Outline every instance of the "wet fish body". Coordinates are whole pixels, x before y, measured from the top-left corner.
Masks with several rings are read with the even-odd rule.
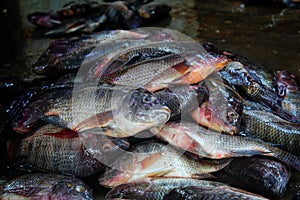
[[[225,184],[222,183],[211,181],[193,179],[185,178],[159,178],[155,179],[152,179],[148,181],[143,181],[132,183],[125,184],[117,186],[108,193],[105,198],[106,200],[119,199],[145,200],[162,200],[166,194],[170,192],[173,189],[178,187],[193,186],[201,186],[214,187],[219,186]]]
[[[292,115],[292,114],[281,108],[280,104],[281,98],[277,93],[277,92],[271,89],[257,81],[254,77],[244,65],[239,62],[230,62],[227,66],[220,70],[219,74],[228,84],[232,86],[238,91],[243,94],[249,99],[259,103],[271,109],[272,112],[278,116],[288,121],[296,123],[297,121],[296,117]]]
[[[75,37],[67,39],[62,39],[51,42],[49,46],[32,67],[34,72],[39,75],[53,76],[53,75],[57,76],[57,74],[64,74],[70,72],[76,72],[83,64],[86,68],[87,65],[96,64],[93,58],[97,56],[97,59],[100,60],[108,54],[113,51],[119,48],[122,48],[138,43],[138,40],[146,37],[146,35],[140,34],[136,32],[133,32],[121,30],[115,31],[106,31],[96,34],[92,34],[88,36],[79,37]],[[87,60],[91,63],[86,64]],[[130,41],[125,39],[132,39]],[[141,43],[144,40],[140,40]]]
[[[151,59],[141,62],[143,63],[138,63],[126,69],[117,72],[106,77],[105,83],[106,82],[108,78],[110,84],[126,85],[138,87],[142,87],[146,85],[158,76],[169,68],[171,67],[179,64],[185,62],[184,58],[175,54],[176,55],[172,54],[161,57]]]
[[[229,157],[240,157],[244,156],[248,157],[256,155],[272,156],[276,158],[289,165],[295,169],[299,171],[300,169],[300,158],[297,156],[291,154],[275,147],[273,147],[265,143],[260,140],[250,138],[242,136],[231,136],[210,131],[200,126],[198,126],[193,123],[184,122],[180,123],[173,122],[169,122],[162,127],[156,128],[152,128],[150,131],[158,137],[168,142],[173,145],[198,155],[202,157],[206,157],[214,159],[217,159]]]
[[[55,89],[39,96],[38,94],[21,112],[14,122],[14,130],[20,133],[27,133],[33,130],[41,124],[45,122],[58,125],[72,130],[79,131],[96,128],[100,133],[105,133],[111,136],[124,137],[137,133],[155,124],[151,123],[157,120],[162,120],[156,123],[161,124],[169,118],[170,110],[165,104],[157,99],[156,95],[143,89],[135,89],[125,86],[117,86],[104,84],[97,87],[77,84],[75,87],[71,87]],[[133,95],[131,100],[129,97]],[[149,118],[152,114],[152,119]]]
[[[171,115],[171,110],[158,100],[156,96],[152,93],[142,88],[140,88],[131,91],[123,96],[120,102],[113,98],[114,103],[119,103],[116,110],[109,111],[97,114],[80,122],[78,125],[72,128],[78,132],[91,129],[98,130],[99,134],[103,134],[108,136],[117,137],[127,137],[132,136],[140,132],[148,129],[152,127],[160,126],[168,121]]]
[[[173,84],[194,84],[199,82],[213,72],[217,71],[224,66],[228,61],[222,56],[217,57],[210,55],[197,43],[189,41],[167,41],[165,42],[155,42],[126,49],[116,54],[108,55],[105,61],[95,69],[94,76],[96,77],[100,77],[104,74],[110,83],[116,84],[137,85],[142,86],[151,91],[156,91],[167,87]],[[156,58],[143,61],[140,61],[142,54],[145,59],[145,57],[160,56]],[[118,63],[117,68],[112,68],[114,61]],[[150,68],[154,74],[146,75]],[[153,64],[148,67],[146,63]],[[142,80],[142,77],[147,78],[146,80]],[[157,65],[161,65],[163,67],[157,67]],[[164,60],[164,58],[173,58],[169,59]],[[131,65],[134,60],[134,64],[132,67]],[[103,82],[108,81],[104,79]]]
[[[235,188],[227,186],[211,187],[203,187],[189,186],[187,187],[174,189],[167,194],[164,198],[164,200],[171,200],[175,199],[180,200],[200,200],[207,199],[216,200],[220,199],[225,200],[239,199],[250,200],[265,200],[267,199],[263,197],[256,194],[245,191]]]
[[[254,137],[270,143],[281,145],[280,149],[281,148],[287,151],[296,155],[300,155],[299,144],[300,146],[300,128],[299,124],[291,123],[282,119],[279,117],[267,111],[263,110],[259,110],[243,109],[243,115],[242,119],[243,129],[248,133]]]
[[[186,114],[197,107],[201,104],[207,99],[208,99],[208,90],[205,85],[199,85],[189,86],[183,85],[181,86],[176,86],[164,89],[155,93],[156,94],[159,101],[163,102],[164,104],[165,105],[171,109],[171,120],[181,118]]]
[[[122,155],[111,169],[106,170],[104,174],[99,178],[99,182],[102,186],[109,187],[115,187],[121,184],[145,180],[152,178],[159,177],[168,178],[172,177],[189,178],[210,178],[209,172],[218,171],[230,163],[231,159],[220,160],[222,161],[195,160],[188,157],[181,151],[175,149],[174,147],[160,143],[161,142],[147,141],[149,142],[140,143],[133,146],[130,152]]]
[[[295,75],[287,71],[278,71],[276,75],[279,95],[283,96],[283,100],[281,102],[282,107],[286,110],[290,112],[294,115],[299,119],[300,119],[300,103],[298,99],[300,94],[300,84]]]
[[[243,108],[241,96],[237,95],[235,91],[227,85],[220,81],[218,76],[206,79],[204,81],[207,86],[209,93],[209,99],[198,107],[198,108],[191,112],[191,115],[196,122],[201,125],[209,128],[216,131],[223,132],[229,134],[235,134],[239,132],[242,113]]]
[[[13,199],[60,199],[69,200],[74,199],[83,200],[81,199],[89,200],[93,199],[91,190],[87,184],[76,178],[65,176],[51,174],[33,173],[31,174],[27,174],[16,178],[6,182],[3,188],[0,192],[0,198],[4,200]]]
[[[272,198],[274,198],[282,196],[286,190],[291,174],[290,169],[282,163],[274,159],[258,157],[254,157],[250,158],[238,158],[232,161],[228,166],[224,168],[224,171],[228,173],[239,181],[239,185],[243,188],[255,193]]]
[[[21,140],[16,156],[16,167],[23,166],[29,166],[34,169],[45,171],[71,175],[81,177],[89,176],[103,170],[105,166],[101,161],[104,161],[105,164],[110,162],[110,156],[114,155],[116,157],[123,147],[125,149],[129,148],[129,144],[126,140],[116,139],[110,139],[100,135],[93,135],[93,137],[84,140],[78,136],[78,134],[70,130],[57,127],[53,125],[45,125],[39,129],[33,134]]]

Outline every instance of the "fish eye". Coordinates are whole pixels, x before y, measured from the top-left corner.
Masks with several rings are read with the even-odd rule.
[[[72,184],[68,183],[66,184],[68,188],[71,188],[72,186]]]
[[[76,191],[82,193],[86,191],[86,188],[85,187],[81,185],[77,185],[75,188]]]
[[[153,96],[147,96],[149,95],[143,97],[143,102],[145,103],[149,103],[154,101],[157,99]]]
[[[237,116],[237,115],[234,111],[230,111],[227,113],[228,117],[232,118],[236,118]]]
[[[112,148],[111,144],[105,144],[102,146],[102,150],[105,152],[109,152],[108,151],[112,150]]]

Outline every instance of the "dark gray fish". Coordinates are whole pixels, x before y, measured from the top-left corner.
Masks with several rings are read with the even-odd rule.
[[[158,99],[165,105],[171,109],[171,120],[180,118],[183,115],[190,112],[190,111],[194,109],[200,105],[205,101],[208,99],[208,95],[209,93],[207,87],[205,87],[205,85],[192,86],[188,85],[183,85],[181,86],[176,86],[164,89],[155,93]]]
[[[299,156],[300,154],[300,124],[292,123],[286,121],[266,110],[250,109],[244,109],[243,112],[242,122],[243,130],[247,133],[254,137],[262,140],[266,142],[270,142],[271,143],[280,145],[279,147],[289,152]]]
[[[234,62],[229,62],[223,69],[219,71],[219,75],[230,85],[233,87],[243,95],[244,95],[249,99],[253,101],[257,102],[271,109],[272,112],[278,116],[288,121],[293,122],[297,122],[297,118],[289,112],[283,109],[280,105],[282,98],[278,95],[277,91],[275,91],[269,88],[264,84],[260,83],[250,72],[248,68],[241,63],[236,61]]]
[[[57,76],[59,74],[64,74],[70,72],[76,72],[81,66],[86,61],[92,62],[97,56],[98,62],[106,55],[111,52],[117,49],[126,47],[137,43],[137,40],[141,39],[140,43],[145,36],[148,36],[140,33],[122,30],[115,31],[104,31],[100,33],[87,36],[68,38],[53,41],[32,67],[34,72],[39,75],[53,76]],[[130,41],[125,39],[133,39]],[[94,62],[93,62],[93,64],[98,64]]]
[[[169,193],[173,189],[178,187],[193,186],[199,186],[212,187],[221,186],[227,184],[211,181],[201,180],[185,178],[155,178],[157,179],[152,179],[148,181],[143,181],[125,184],[117,186],[108,193],[105,198],[107,200],[119,199],[144,200],[163,200],[164,196]]]
[[[242,102],[242,98],[230,87],[221,81],[220,78],[211,76],[210,78],[204,80],[209,92],[209,99],[193,111],[191,113],[192,118],[199,124],[210,129],[232,135],[238,133],[240,129],[240,125],[242,114],[243,106]]]
[[[203,200],[207,199],[212,200],[237,200],[241,199],[246,200],[267,200],[267,198],[265,198],[259,195],[252,193],[239,189],[227,186],[211,187],[205,187],[189,186],[187,187],[174,189],[167,194],[164,198],[164,200],[175,200],[173,199],[180,200]]]
[[[289,182],[291,175],[290,169],[280,162],[274,159],[258,157],[251,158],[238,158],[232,161],[223,171],[229,173],[233,177],[239,181],[236,185],[252,192],[266,196],[270,198],[277,198],[283,195],[286,190],[288,182]]]
[[[52,174],[30,173],[13,179],[6,182],[3,188],[0,192],[0,197],[2,200],[17,199],[31,200],[34,199],[50,199],[73,200],[93,200],[92,192],[88,185],[76,178],[65,176]]]
[[[294,74],[291,73],[287,71],[278,71],[276,75],[279,95],[283,97],[283,99],[281,102],[282,107],[286,110],[290,112],[294,115],[300,120],[300,103],[299,99],[300,93],[300,85],[299,81]]]
[[[44,126],[37,130],[34,134],[24,138],[20,144],[16,156],[16,167],[25,168],[28,166],[31,168],[49,172],[72,175],[74,176],[81,177],[89,176],[100,171],[106,166],[102,163],[106,164],[112,162],[112,157],[117,157],[122,150],[123,149],[129,149],[129,143],[123,139],[113,139],[103,136],[89,133],[89,138],[84,139],[79,137],[77,133],[72,131],[54,126],[49,124]]]
[[[163,18],[168,16],[171,9],[171,7],[166,4],[161,4],[156,2],[152,2],[141,6],[138,10],[138,13],[144,23],[148,23],[161,20]]]

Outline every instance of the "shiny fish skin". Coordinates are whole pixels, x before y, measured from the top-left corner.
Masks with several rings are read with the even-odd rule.
[[[258,110],[244,109],[243,112],[242,122],[244,130],[252,136],[254,137],[270,143],[281,145],[283,145],[279,147],[289,152],[299,156],[300,152],[299,145],[300,147],[300,125],[288,122],[273,114],[267,111],[262,110]]]
[[[121,86],[117,86],[105,84],[97,86],[86,84],[76,84],[75,87],[71,86],[48,90],[48,93],[36,94],[25,107],[18,115],[13,122],[13,127],[16,132],[21,133],[26,133],[31,131],[41,120],[44,121],[73,129],[75,127],[84,120],[96,114],[116,109],[119,105],[123,96],[133,90],[130,88]]]
[[[278,116],[288,121],[293,122],[297,122],[297,118],[290,113],[280,107],[280,102],[282,99],[277,93],[277,92],[272,90],[266,86],[255,80],[255,79],[244,65],[239,62],[230,62],[221,70],[217,73],[230,85],[234,87],[238,91],[243,94],[249,99],[259,103],[271,109],[272,112]]]
[[[206,86],[204,85],[192,85],[194,86],[186,85],[182,85],[171,87],[170,87],[155,93],[159,101],[163,102],[164,104],[165,105],[171,109],[171,120],[180,118],[181,117],[185,114],[189,112],[197,107],[201,104],[208,99],[208,90]]]
[[[127,154],[123,154],[116,162],[112,169],[106,170],[104,174],[99,177],[99,182],[102,186],[109,187],[115,187],[121,184],[145,180],[157,177],[168,178],[172,177],[189,178],[202,178],[211,177],[208,173],[220,170],[230,163],[230,159],[215,161],[202,160],[198,161],[188,157],[183,152],[178,150],[171,146],[163,144],[159,142],[151,141],[150,141],[137,144],[131,148],[131,152]],[[117,173],[116,169],[119,170]]]
[[[6,182],[2,191],[0,191],[0,198],[4,200],[15,199],[52,199],[71,200],[75,199],[80,200],[93,200],[92,192],[88,185],[76,178],[58,175],[50,174],[35,173],[24,175]]]
[[[181,63],[185,62],[185,58],[179,55],[174,54],[170,54],[165,56],[151,59],[140,62],[126,69],[121,70],[114,74],[107,76],[109,77],[103,77],[105,78],[104,82],[110,81],[109,82],[110,84],[129,85],[129,86],[142,87],[146,85],[162,73],[173,66],[177,65]],[[102,81],[101,78],[100,81]]]
[[[125,184],[118,186],[113,189],[106,195],[105,200],[121,199],[142,200],[163,200],[164,196],[173,189],[178,187],[193,186],[201,186],[214,187],[223,185],[227,185],[222,183],[211,181],[193,179],[185,178],[158,178],[156,179],[152,179],[148,181],[143,181],[132,183]]]
[[[213,130],[233,135],[238,133],[240,128],[240,123],[242,115],[243,106],[241,97],[230,87],[222,82],[219,77],[211,77],[204,80],[209,92],[209,100],[199,106],[198,108],[191,112],[192,118],[199,124]]]
[[[300,103],[299,99],[300,93],[300,85],[299,81],[294,74],[291,73],[287,71],[278,71],[276,75],[279,95],[283,96],[283,100],[281,102],[282,107],[293,114],[294,115],[300,120]]]
[[[274,159],[269,158],[257,157],[253,157],[251,158],[238,158],[233,160],[229,165],[225,167],[223,171],[227,172],[232,177],[236,178],[240,182],[237,185],[252,192],[271,198],[281,197],[285,192],[287,188],[291,175],[291,171],[289,167],[282,163]]]
[[[35,95],[31,101],[19,114],[20,116],[15,119],[13,123],[14,130],[19,133],[23,133],[30,132],[32,127],[34,127],[36,123],[42,119],[47,121],[49,117],[54,117],[61,120],[66,124],[62,124],[67,127],[72,128],[80,122],[85,119],[93,115],[93,113],[102,112],[109,110],[114,109],[114,104],[111,103],[111,99],[114,92],[122,95],[121,91],[129,91],[124,88],[118,90],[119,87],[115,87],[111,85],[102,85],[97,88],[92,86],[86,86],[82,88],[64,87],[65,88],[55,89],[51,90],[44,94],[39,94]],[[73,100],[73,97],[78,97]],[[118,101],[118,98],[115,99]]]
[[[103,160],[107,160],[113,155],[117,156],[121,149],[117,148],[106,148],[111,146],[120,147],[129,147],[129,144],[125,141],[117,139],[110,140],[106,138],[99,136],[87,139],[84,146],[83,141],[78,135],[78,134],[72,131],[57,127],[53,125],[46,125],[38,129],[34,134],[22,139],[21,143],[20,143],[16,158],[17,158],[16,166],[29,165],[32,167],[40,170],[82,177],[88,176],[97,173],[106,167],[99,161]],[[97,146],[92,144],[97,142]],[[98,152],[96,154],[92,152]]]
[[[84,120],[72,129],[80,133],[85,130],[93,129],[101,134],[113,137],[127,137],[132,136],[140,132],[148,129],[154,127],[159,126],[167,122],[171,115],[171,110],[158,100],[156,96],[152,93],[142,88],[140,88],[131,91],[123,96],[120,102],[116,101],[116,99],[113,99],[115,104],[115,102],[119,103],[116,110],[109,111],[97,114],[91,117]]]
[[[277,87],[275,75],[275,73],[265,66],[256,63],[251,61],[244,57],[227,51],[223,51],[222,54],[231,59],[234,61],[236,61],[242,63],[245,67],[249,73],[249,74],[254,80],[263,85],[269,89],[273,91],[276,91]]]
[[[118,30],[116,31],[105,31],[98,34],[92,34],[88,36],[69,38],[71,39],[62,39],[53,41],[32,67],[34,72],[39,75],[53,76],[57,76],[59,74],[65,74],[65,73],[77,71],[85,59],[89,59],[97,53],[100,59],[109,53],[121,47],[125,47],[131,44],[136,44],[138,39],[144,39],[147,35],[140,34],[136,32],[132,32],[123,30]],[[124,39],[133,39],[131,42]],[[122,41],[117,42],[114,40],[118,40],[119,39]],[[115,45],[109,43],[116,43]]]
[[[211,187],[203,187],[189,186],[187,187],[174,189],[167,194],[164,198],[163,200],[175,200],[173,199],[180,200],[218,200],[222,199],[223,200],[237,200],[241,199],[246,200],[267,200],[267,198],[265,198],[256,194],[245,191],[235,188],[227,186]]]
[[[100,78],[103,75],[113,74],[120,70],[124,70],[128,68],[128,64],[138,63],[142,61],[146,58],[158,58],[164,55],[172,54],[180,56],[185,53],[192,51],[193,52],[197,51],[197,49],[201,51],[201,47],[198,43],[188,41],[184,43],[179,41],[174,41],[170,40],[172,41],[167,41],[163,42],[159,41],[156,41],[149,43],[133,46],[117,52],[113,52],[107,55],[105,59],[100,63],[94,71],[94,77]]]
[[[242,136],[231,136],[211,131],[204,128],[193,123],[187,122],[178,123],[174,122],[169,122],[162,127],[156,128],[152,128],[150,131],[158,137],[168,142],[173,145],[181,148],[190,152],[198,155],[202,157],[206,157],[214,159],[226,158],[231,157],[240,157],[244,156],[248,157],[256,155],[261,155],[274,157],[285,163],[289,165],[298,171],[300,171],[300,158],[296,156],[277,148],[269,145],[260,140],[258,140]]]

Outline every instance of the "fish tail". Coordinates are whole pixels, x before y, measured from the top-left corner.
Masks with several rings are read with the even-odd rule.
[[[300,171],[300,157],[298,156],[296,156],[292,154],[282,150],[274,147],[273,156],[281,161],[294,168],[295,170]]]

